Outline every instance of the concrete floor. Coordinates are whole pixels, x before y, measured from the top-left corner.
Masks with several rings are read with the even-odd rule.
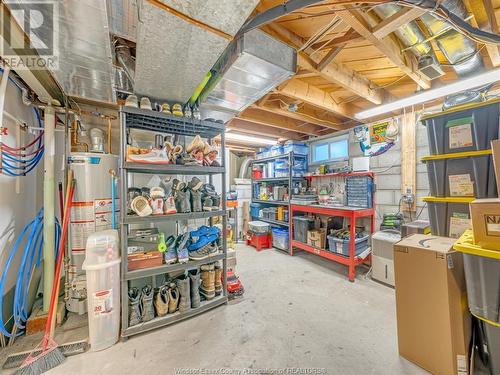
[[[426,374],[428,373],[398,356],[397,345],[394,290],[367,279],[362,271],[353,284],[346,279],[346,268],[310,254],[300,253],[292,257],[273,249],[258,253],[252,248],[240,245],[237,250],[239,274],[245,288],[244,298],[238,302],[217,308],[201,316],[121,342],[105,351],[70,357],[62,364],[47,374],[174,374],[176,369],[253,369],[257,374],[258,369],[307,368],[325,369],[320,373],[339,374]],[[202,372],[194,370],[185,374],[197,374]]]

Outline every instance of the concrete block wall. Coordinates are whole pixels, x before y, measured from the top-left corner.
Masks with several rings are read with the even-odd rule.
[[[398,212],[401,195],[401,142],[399,138],[393,147],[383,154],[376,156],[370,158],[370,168],[376,175],[375,179],[376,189],[375,197],[376,209],[376,229],[379,229],[384,213],[394,213]],[[421,198],[428,195],[429,189],[427,173],[425,164],[420,162],[420,158],[429,154],[426,128],[421,123],[417,124],[416,139],[416,156],[417,164],[416,187],[416,195],[417,203],[416,212],[412,213],[411,217],[413,221],[418,213],[420,219],[428,219],[427,210]],[[350,159],[357,157],[364,156],[356,139],[352,130],[349,133],[349,147]],[[336,182],[339,178],[331,179],[316,179],[315,182],[317,186]],[[347,162],[342,163],[336,163],[333,167],[340,167]],[[409,219],[410,215],[405,211],[406,218]],[[363,223],[368,230],[368,222]],[[401,206],[402,213],[404,204],[402,201]],[[343,195],[343,191],[341,191],[339,197]]]

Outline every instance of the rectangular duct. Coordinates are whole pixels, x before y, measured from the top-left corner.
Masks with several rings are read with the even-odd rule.
[[[234,115],[242,111],[277,86],[295,74],[297,65],[297,58],[295,49],[255,28],[231,43],[212,70],[213,76],[202,95],[202,110],[212,110],[212,118],[218,114],[213,112],[218,109],[222,112],[219,118],[227,120],[225,114],[230,113]]]
[[[161,8],[163,4],[193,19],[201,22],[225,33],[234,36],[258,3],[258,0],[191,0],[187,1],[173,0],[151,1],[143,0],[139,13],[141,21],[138,25],[135,86],[135,93],[156,98],[162,98],[182,103],[186,103],[197,87],[225,49],[230,41],[222,36],[179,17]]]

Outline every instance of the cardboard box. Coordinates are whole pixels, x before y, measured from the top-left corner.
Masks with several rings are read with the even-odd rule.
[[[495,140],[491,141],[491,146],[493,154],[493,160],[495,171],[496,178],[497,188],[500,188],[500,139]]]
[[[307,243],[308,245],[319,249],[323,249],[325,248],[326,238],[326,230],[325,228],[321,228],[319,229],[309,230],[307,233]]]
[[[462,254],[451,249],[455,239],[419,234],[413,234],[394,245],[394,262],[399,353],[403,357],[434,374],[447,375],[467,375],[469,366],[469,345],[471,334],[471,320],[467,305],[466,289],[463,266]]]
[[[500,198],[493,198],[491,199],[477,199],[470,203],[470,209],[472,222],[472,226],[474,238],[474,243],[486,249],[491,249],[500,250]]]

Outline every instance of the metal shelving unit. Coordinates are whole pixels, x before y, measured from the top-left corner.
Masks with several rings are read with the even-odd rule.
[[[178,222],[204,218],[209,219],[221,215],[223,228],[227,228],[226,193],[225,176],[226,170],[225,166],[217,167],[190,166],[165,164],[160,165],[126,162],[126,156],[127,142],[129,129],[137,129],[169,134],[193,136],[198,135],[209,140],[218,135],[221,139],[221,159],[223,164],[225,159],[225,144],[224,125],[219,123],[185,118],[148,110],[126,107],[120,107],[120,143],[121,147],[120,158],[120,186],[121,196],[120,205],[122,214],[121,219],[121,309],[122,313],[121,320],[121,337],[127,337],[171,324],[200,314],[208,310],[228,302],[227,293],[226,277],[223,278],[223,294],[211,300],[202,302],[201,306],[181,313],[177,312],[129,327],[128,322],[128,290],[130,281],[143,278],[154,278],[158,275],[174,272],[194,269],[204,264],[222,260],[224,276],[227,271],[227,237],[226,230],[222,230],[222,252],[204,260],[187,262],[183,264],[179,263],[130,271],[128,270],[127,251],[129,236],[129,225],[134,224],[146,224],[170,221]],[[222,187],[221,198],[222,206],[221,210],[141,217],[133,215],[127,215],[128,177],[130,173],[185,175],[207,175],[211,184],[214,176],[218,174],[222,176]]]
[[[264,164],[270,161],[274,161],[280,159],[288,159],[288,177],[279,177],[254,179],[252,175],[252,203],[257,203],[273,205],[287,206],[290,213],[290,200],[281,201],[265,200],[256,199],[254,195],[254,188],[255,184],[264,183],[283,182],[287,184],[289,188],[289,196],[291,196],[294,182],[298,181],[305,180],[305,177],[293,177],[293,167],[295,159],[300,158],[307,159],[307,155],[296,155],[292,152],[286,154],[257,159],[252,161],[252,165],[257,164]],[[254,216],[253,218],[270,224],[276,226],[287,227],[289,226],[289,222],[263,218]]]

